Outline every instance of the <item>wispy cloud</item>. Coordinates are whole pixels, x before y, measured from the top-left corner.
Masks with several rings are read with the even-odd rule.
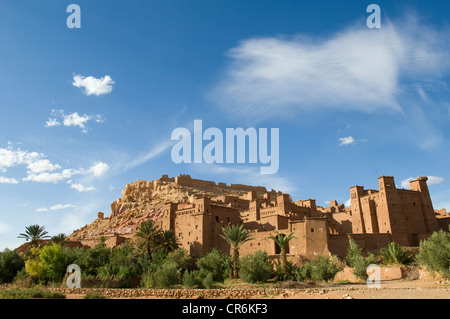
[[[366,139],[359,139],[357,140],[351,136],[349,136],[347,137],[339,138],[340,146],[350,145],[352,144],[356,144],[360,142],[365,142],[368,140]]]
[[[444,178],[443,177],[435,176],[427,176],[428,179],[427,182],[428,185],[433,185],[442,183],[444,180]],[[401,187],[407,189],[411,188],[409,182],[418,178],[419,177],[412,178],[414,177],[410,177],[401,181]]]
[[[19,182],[14,178],[9,178],[2,176],[0,176],[0,184],[16,184]]]
[[[291,37],[276,37],[254,38],[244,40],[236,47],[229,50],[226,55],[232,60],[222,79],[209,95],[212,101],[225,111],[237,116],[260,119],[276,116],[291,116],[294,111],[318,109],[336,109],[369,112],[383,110],[403,112],[399,97],[410,89],[416,90],[417,84],[427,79],[428,83],[436,81],[450,70],[448,46],[447,42],[449,37],[445,32],[428,28],[410,15],[404,20],[397,23],[403,27],[398,28],[392,23],[386,22],[383,27],[375,32],[367,28],[352,27],[338,33],[332,37],[315,40],[302,35]]]
[[[98,95],[96,96],[107,94],[111,92],[113,87],[112,87],[115,83],[109,75],[105,75],[105,76],[98,79],[92,76],[87,77],[80,75],[74,75],[72,84],[76,87],[84,89],[84,94],[89,95]]]
[[[72,204],[57,204],[48,208],[42,207],[44,208],[38,208],[34,211],[39,212],[45,212],[52,211],[61,210],[69,208],[77,208],[77,206]]]
[[[68,181],[68,183],[72,189],[74,189],[80,192],[85,192],[94,191],[95,189],[94,187],[90,186],[84,186],[83,184],[79,183],[73,183],[72,181]]]
[[[4,173],[10,168],[22,165],[25,165],[27,169],[27,176],[21,179],[22,181],[29,182],[48,183],[52,183],[56,184],[62,181],[69,180],[74,176],[78,175],[83,176],[90,176],[97,177],[105,174],[109,169],[109,164],[100,161],[95,163],[87,169],[81,168],[77,169],[71,168],[62,169],[61,165],[52,163],[49,159],[47,159],[45,154],[36,152],[30,152],[25,150],[17,149],[9,146],[6,148],[0,148],[0,171]],[[16,178],[0,176],[0,184],[16,184],[19,182]],[[79,190],[82,187],[76,186],[71,188]],[[87,190],[92,190],[88,188],[84,188]]]
[[[66,127],[78,127],[82,129],[82,133],[87,133],[88,129],[86,125],[88,121],[94,121],[97,123],[101,123],[105,121],[100,114],[92,115],[88,115],[86,114],[80,115],[76,112],[69,114],[65,114],[64,110],[51,110],[51,117],[45,122],[45,127],[54,127],[62,125]]]

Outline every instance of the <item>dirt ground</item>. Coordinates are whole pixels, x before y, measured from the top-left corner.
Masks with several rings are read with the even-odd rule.
[[[441,283],[433,281],[413,280],[415,281],[395,280],[389,281],[382,281],[380,289],[370,288],[364,283],[360,283],[340,284],[332,287],[314,288],[309,290],[298,292],[296,291],[288,292],[272,298],[301,299],[450,299],[450,288],[449,284]]]
[[[370,288],[364,283],[344,283],[338,284],[334,283],[317,285],[309,288],[286,288],[283,293],[266,297],[269,299],[450,299],[450,287],[449,283],[429,280],[391,280],[387,281],[381,281],[381,289]],[[82,299],[84,295],[68,294],[66,299]],[[158,299],[154,297],[140,297],[137,299]]]

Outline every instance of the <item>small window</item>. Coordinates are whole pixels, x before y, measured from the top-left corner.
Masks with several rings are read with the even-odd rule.
[[[314,231],[314,228],[311,228],[311,233],[315,232]]]

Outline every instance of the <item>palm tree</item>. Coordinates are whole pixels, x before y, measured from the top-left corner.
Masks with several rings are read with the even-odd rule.
[[[289,243],[292,239],[297,238],[294,233],[291,233],[287,236],[276,231],[276,235],[271,235],[267,238],[271,239],[279,246],[280,250],[280,260],[282,272],[284,274],[286,274],[288,270],[286,252],[286,247],[287,249]]]
[[[62,233],[59,234],[52,237],[51,238],[52,242],[56,244],[59,244],[65,241],[67,237],[66,234]]]
[[[18,237],[16,238],[22,238],[26,239],[26,242],[30,240],[30,244],[31,246],[35,246],[38,242],[38,240],[46,238],[50,238],[51,237],[47,235],[48,233],[49,232],[45,231],[45,227],[43,225],[42,227],[36,224],[35,225],[31,225],[25,228],[26,229],[25,233],[20,233]]]
[[[163,250],[168,253],[169,252],[175,250],[179,247],[179,243],[177,238],[173,230],[166,230],[162,232],[160,232],[160,233],[156,240],[157,249],[159,249]]]
[[[225,227],[222,227],[223,234],[219,235],[223,238],[230,244],[231,248],[231,253],[233,273],[233,278],[238,279],[238,268],[237,264],[239,256],[239,247],[244,243],[252,239],[251,234],[248,230],[243,228],[243,225],[229,225]]]
[[[135,234],[144,246],[145,251],[150,258],[153,251],[155,250],[157,242],[157,238],[160,236],[161,232],[152,220],[150,220],[143,222],[139,227],[137,233]]]

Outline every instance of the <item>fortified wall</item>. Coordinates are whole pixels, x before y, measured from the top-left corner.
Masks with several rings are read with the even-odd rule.
[[[267,191],[265,187],[218,183],[193,179],[188,174],[170,178],[164,174],[160,179],[150,182],[139,180],[128,185],[122,192],[122,196],[111,205],[112,214],[106,218],[102,212],[91,225],[87,225],[70,236],[72,240],[81,241],[83,245],[90,246],[97,244],[99,236],[106,236],[108,245],[115,246],[129,240],[134,240],[134,234],[142,222],[151,219],[163,230],[173,231],[181,246],[196,256],[202,256],[215,247],[226,254],[230,253],[230,246],[221,236],[223,227],[230,225],[242,225],[251,232],[252,240],[244,244],[241,249],[242,255],[261,250],[271,255],[279,254],[279,247],[268,237],[276,232],[287,235],[293,232],[296,238],[290,241],[287,250],[291,260],[306,258],[312,258],[317,255],[332,254],[344,257],[351,240],[355,240],[360,247],[367,251],[377,250],[387,246],[392,240],[404,246],[417,246],[420,240],[428,237],[433,232],[448,224],[450,218],[446,211],[434,212],[425,176],[410,182],[411,190],[397,189],[393,176],[380,176],[379,181],[379,190],[366,189],[357,185],[350,188],[351,207],[347,208],[331,199],[329,207],[317,206],[314,199],[293,201],[289,194],[273,191]]]

